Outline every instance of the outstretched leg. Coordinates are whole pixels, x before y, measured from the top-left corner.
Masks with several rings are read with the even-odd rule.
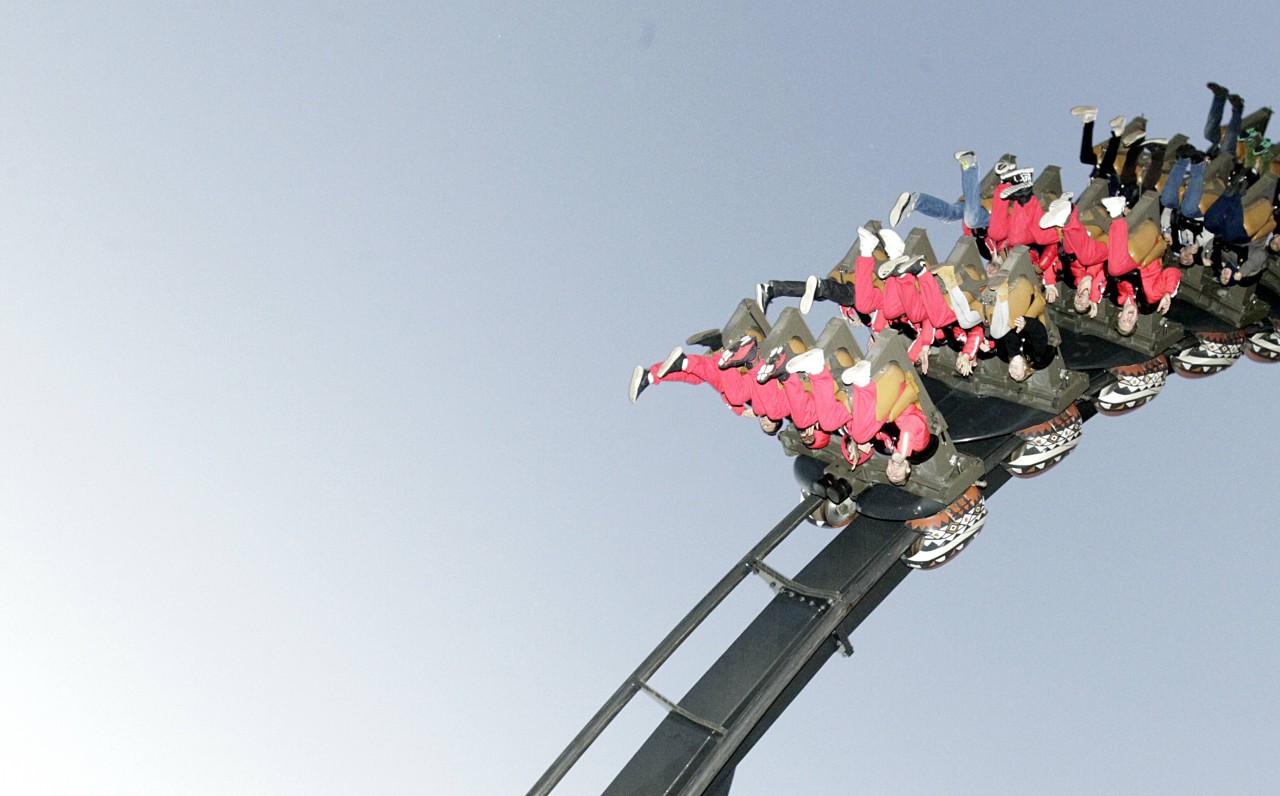
[[[963,152],[956,155],[962,168],[961,183],[963,199],[963,219],[965,224],[970,230],[985,229],[990,225],[990,214],[983,205],[981,200],[979,170],[977,161],[972,152]]]
[[[1223,113],[1229,93],[1227,89],[1218,84],[1211,82],[1207,84],[1213,95],[1204,130],[1204,136],[1210,145],[1211,150],[1216,149],[1221,138],[1221,125]]]

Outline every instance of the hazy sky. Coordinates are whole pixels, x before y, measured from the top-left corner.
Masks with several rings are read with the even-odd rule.
[[[627,404],[627,376],[697,330],[722,324],[757,281],[825,272],[903,189],[959,194],[953,150],[974,147],[985,164],[1009,150],[1027,165],[1061,164],[1068,189],[1085,184],[1072,105],[1096,102],[1102,115],[1147,113],[1153,135],[1200,131],[1212,78],[1242,93],[1251,106],[1278,101],[1270,18],[1258,3],[1113,4],[826,4],[6,3],[0,37],[0,487],[0,792],[44,794],[523,794],[595,710],[679,618],[798,498],[789,459],[709,390],[667,385]],[[1280,656],[1270,504],[1280,473],[1270,409],[1280,369],[1245,361],[1208,380],[1174,379],[1154,404],[1126,417],[1091,420],[1080,449],[1053,473],[1000,491],[983,535],[951,565],[909,577],[853,638],[857,655],[829,663],[741,766],[732,793],[1273,793],[1280,702],[1272,673]],[[655,683],[676,698],[771,595],[751,581]],[[663,713],[647,699],[635,704],[557,793],[597,793]],[[831,535],[806,525],[771,562],[793,574]],[[934,225],[934,247],[949,252],[959,226]]]

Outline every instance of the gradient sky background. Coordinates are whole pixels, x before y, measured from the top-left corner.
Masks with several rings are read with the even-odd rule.
[[[490,4],[10,3],[0,26],[0,401],[0,792],[48,794],[523,794],[600,704],[697,599],[797,500],[798,490],[778,445],[729,413],[711,391],[669,385],[626,403],[630,367],[659,359],[691,332],[721,324],[757,281],[825,272],[903,189],[958,194],[954,149],[1062,165],[1067,188],[1084,186],[1073,104],[1098,103],[1102,115],[1147,113],[1153,135],[1200,131],[1213,78],[1258,104],[1279,103],[1272,18],[1260,3],[1006,4]],[[740,767],[733,793],[1273,793],[1280,704],[1273,674],[1280,654],[1273,567],[1277,369],[1245,361],[1206,381],[1174,379],[1155,403],[1128,417],[1091,420],[1080,449],[1052,474],[1002,490],[981,539],[941,571],[911,575],[854,637],[857,655],[829,663]],[[676,698],[771,595],[752,580],[655,682]],[[597,793],[663,713],[649,700],[637,701],[556,793]],[[806,526],[770,562],[793,573],[831,534]],[[929,227],[944,255],[959,226]]]

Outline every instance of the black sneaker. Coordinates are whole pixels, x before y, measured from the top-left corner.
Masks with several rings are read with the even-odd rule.
[[[904,275],[908,274],[918,276],[925,271],[924,257],[921,255],[911,255],[909,260],[896,269],[897,275]]]
[[[723,348],[723,340],[721,330],[717,329],[712,329],[692,334],[686,341],[686,345],[693,346],[702,346],[713,351]]]
[[[681,372],[685,369],[687,362],[686,358],[681,347],[676,347],[662,363],[657,372],[658,378],[664,378],[672,372]]]
[[[644,366],[637,365],[632,374],[629,387],[629,397],[631,403],[635,403],[642,392],[649,386],[650,382],[648,371]]]
[[[757,347],[755,339],[748,335],[743,337],[730,348],[725,349],[718,363],[719,369],[725,370],[750,364],[757,357]]]
[[[776,347],[769,353],[768,357],[757,372],[756,381],[762,385],[775,378],[783,381],[787,375],[782,366],[786,359],[786,355],[783,347]]]

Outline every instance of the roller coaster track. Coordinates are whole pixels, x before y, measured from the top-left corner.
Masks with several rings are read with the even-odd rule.
[[[763,560],[825,500],[820,494],[806,494],[705,596],[608,699],[529,792],[529,796],[546,796],[637,693],[647,692],[667,708],[667,715],[604,792],[608,796],[631,794],[727,794],[736,765],[813,676],[836,653],[851,654],[850,634],[911,571],[900,559],[919,534],[905,524],[860,516],[847,526],[792,579],[775,572]],[[650,687],[647,681],[724,599],[752,573],[763,577],[778,594],[679,701],[673,702]],[[1010,478],[999,464],[1021,441],[1010,437],[969,450],[992,463],[983,493],[990,495]]]

